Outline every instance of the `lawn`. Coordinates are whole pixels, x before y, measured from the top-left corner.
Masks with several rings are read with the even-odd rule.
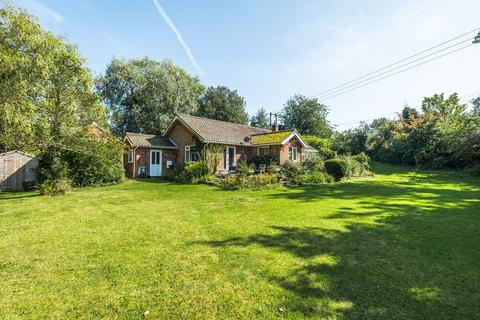
[[[107,318],[136,319],[144,317],[154,319],[299,318],[359,319],[471,319],[480,317],[480,181],[451,172],[419,172],[412,169],[376,165],[376,176],[332,185],[278,189],[258,192],[224,192],[205,185],[189,186],[167,182],[129,181],[121,185],[78,190],[61,197],[42,197],[32,193],[0,194],[0,318]]]

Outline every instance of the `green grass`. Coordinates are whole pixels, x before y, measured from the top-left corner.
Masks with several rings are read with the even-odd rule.
[[[77,190],[66,196],[41,198],[34,193],[0,194],[0,318],[123,318],[139,319],[147,309],[151,319],[273,318],[388,319],[472,319],[480,316],[480,181],[450,172],[417,172],[410,169],[376,165],[376,176],[332,185],[298,188],[283,188],[259,192],[224,192],[205,185],[192,186],[163,182],[129,181],[121,185]]]

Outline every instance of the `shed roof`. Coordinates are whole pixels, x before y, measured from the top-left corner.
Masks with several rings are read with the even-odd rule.
[[[14,154],[15,153],[20,154],[24,156],[32,158],[37,158],[38,160],[38,158],[34,156],[18,150],[12,150],[7,152],[1,153],[0,152],[0,156],[5,156],[10,154]]]
[[[144,134],[127,132],[124,140],[128,141],[132,147],[138,147],[161,148],[172,149],[176,149],[177,147],[175,143],[170,139],[168,137],[164,137],[160,135]]]

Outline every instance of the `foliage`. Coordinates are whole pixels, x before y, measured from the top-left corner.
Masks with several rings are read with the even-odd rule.
[[[296,128],[301,134],[310,135],[326,138],[331,137],[333,131],[331,125],[327,119],[327,116],[329,112],[327,107],[319,102],[317,98],[311,98],[301,95],[295,95],[287,101],[282,110],[281,115],[285,128],[291,129]]]
[[[273,186],[278,185],[279,179],[279,175],[272,173],[264,173],[260,174],[245,176],[240,175],[235,177],[228,177],[222,180],[219,185],[220,189],[225,190],[261,190],[273,187]]]
[[[250,121],[250,125],[254,127],[256,127],[268,129],[270,128],[270,122],[268,118],[268,114],[264,108],[260,108],[255,115],[251,117]]]
[[[480,177],[480,164],[478,165],[472,166],[467,168],[466,171],[469,174],[474,177]]]
[[[480,116],[480,96],[478,97],[472,101],[473,107],[473,114],[476,116]]]
[[[347,164],[347,173],[346,177],[354,177],[354,176],[358,177],[366,175],[369,171],[370,170],[369,159],[365,154],[359,154],[361,155],[353,156],[341,156],[337,159],[339,159],[343,161]]]
[[[53,180],[45,180],[40,186],[40,194],[42,195],[51,196],[64,195],[70,190],[71,190],[72,185],[71,181],[67,178],[61,178],[63,179]]]
[[[321,138],[316,136],[306,135],[302,135],[303,140],[309,145],[318,151],[318,155],[322,156],[322,157],[327,159],[335,157],[335,153],[332,149],[332,139],[328,138]]]
[[[58,181],[64,179],[70,180],[72,185],[76,187],[80,187],[118,183],[122,181],[124,177],[123,158],[123,147],[117,140],[112,137],[106,141],[102,138],[98,139],[87,135],[68,139],[64,139],[58,143],[52,144],[42,153],[41,158],[39,177],[39,181]]]
[[[389,163],[415,165],[420,167],[461,169],[480,164],[480,117],[475,109],[471,112],[467,111],[466,105],[461,103],[457,94],[453,94],[446,98],[442,93],[423,99],[420,111],[406,106],[396,120],[378,119],[369,124],[363,124],[359,128],[339,134],[333,144],[340,154],[356,154],[360,152],[365,152],[375,160]]]
[[[268,155],[265,155],[261,156],[257,156],[251,157],[248,161],[249,164],[253,163],[256,167],[257,166],[261,164],[264,164],[268,166],[270,165],[274,165],[279,163],[279,161],[278,157],[276,157]]]
[[[324,159],[321,155],[317,154],[311,154],[303,160],[302,165],[307,171],[322,172],[326,171],[325,170],[324,163]]]
[[[248,124],[248,116],[245,110],[245,99],[239,95],[236,90],[231,90],[225,86],[218,86],[216,87],[208,87],[205,93],[200,97],[199,104],[199,108],[196,114],[202,117],[223,121],[242,124]]]
[[[186,164],[184,170],[182,171],[175,177],[178,182],[192,184],[202,183],[206,182],[211,179],[212,175],[210,172],[210,169],[208,165],[205,161],[198,161],[194,162],[190,162]]]
[[[163,132],[174,117],[176,113],[194,114],[198,108],[198,100],[204,88],[197,77],[193,77],[180,67],[167,60],[159,62],[148,58],[127,60],[113,59],[104,74],[96,80],[96,89],[109,109],[111,116],[111,128],[113,133],[122,137],[127,131],[157,134]]]
[[[245,177],[249,175],[250,173],[250,167],[246,161],[241,161],[237,163],[237,169],[238,173],[240,176]]]
[[[0,152],[16,149],[37,153],[41,152],[51,140],[56,140],[61,136],[71,136],[94,121],[103,127],[107,123],[105,110],[92,90],[93,79],[76,47],[66,42],[64,38],[57,37],[42,28],[35,19],[25,11],[6,6],[0,9]]]
[[[334,177],[335,181],[339,181],[346,177],[348,177],[349,173],[349,163],[344,159],[336,158],[334,159],[330,159],[326,161],[325,162],[325,166],[326,172],[330,175]]]
[[[286,161],[281,167],[281,172],[284,177],[288,180],[290,180],[294,179],[304,172],[303,168],[300,163],[290,161]]]
[[[473,43],[480,43],[480,31],[479,33],[475,38]]]
[[[209,170],[209,174],[214,175],[217,171],[217,169],[221,161],[223,156],[224,148],[219,146],[213,145],[206,145],[201,143],[196,146],[197,150],[200,150],[199,155],[199,161],[203,161]]]
[[[322,172],[305,172],[294,178],[294,179],[290,180],[290,183],[294,185],[314,185],[328,183],[333,183],[334,179],[332,176],[326,173]]]

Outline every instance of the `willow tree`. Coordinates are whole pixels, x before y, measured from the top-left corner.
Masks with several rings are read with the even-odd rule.
[[[93,78],[79,54],[76,47],[66,42],[64,38],[56,36],[42,28],[34,17],[27,12],[10,6],[0,8],[0,151],[12,149],[20,149],[37,153],[51,141],[60,139],[61,135],[71,135],[93,121],[102,125],[106,125],[106,114],[93,91]]]

